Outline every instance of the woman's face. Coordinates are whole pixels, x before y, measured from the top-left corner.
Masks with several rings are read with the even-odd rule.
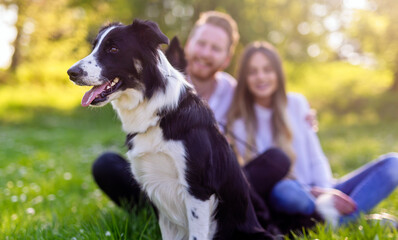
[[[254,100],[258,103],[266,103],[266,106],[270,104],[272,94],[276,92],[278,85],[277,74],[268,58],[267,59],[266,55],[260,52],[255,52],[249,60],[248,65],[248,69],[247,82],[248,88],[251,94],[253,94]]]

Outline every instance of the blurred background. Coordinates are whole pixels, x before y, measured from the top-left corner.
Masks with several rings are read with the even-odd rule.
[[[233,61],[227,71],[234,75],[238,57],[246,43],[257,40],[266,40],[275,45],[282,56],[288,82],[288,90],[302,93],[309,99],[311,106],[317,110],[320,123],[320,139],[337,178],[383,153],[398,150],[398,112],[396,106],[398,99],[398,1],[388,0],[167,0],[160,1],[149,0],[0,0],[0,220],[0,232],[11,239],[70,238],[105,238],[117,234],[139,239],[153,239],[159,234],[154,215],[149,211],[137,219],[119,213],[116,217],[112,214],[116,207],[97,189],[90,176],[91,163],[103,151],[125,152],[124,135],[120,129],[120,123],[110,107],[99,109],[83,109],[79,104],[86,88],[76,86],[69,81],[66,71],[72,64],[90,52],[91,44],[101,25],[107,22],[119,21],[128,25],[136,18],[149,19],[157,22],[162,30],[170,39],[176,34],[184,44],[193,24],[202,11],[215,10],[229,13],[238,23],[241,39]],[[398,213],[398,199],[394,192],[389,201],[383,203],[379,209],[387,209],[393,213]],[[134,221],[138,236],[132,228],[118,229],[119,223],[127,226],[127,222]]]
[[[293,90],[304,91],[310,99],[325,95],[324,91],[337,93],[341,97],[355,91],[383,92],[389,90],[398,91],[398,15],[394,11],[398,6],[395,0],[333,0],[329,1],[317,0],[198,0],[165,0],[161,1],[147,0],[82,0],[60,0],[56,1],[40,0],[0,0],[0,86],[27,84],[39,91],[44,91],[43,86],[54,85],[71,86],[65,73],[69,66],[89,52],[91,43],[101,25],[107,22],[119,21],[128,24],[135,18],[149,19],[157,22],[168,37],[178,36],[184,43],[192,25],[202,11],[217,10],[229,13],[238,23],[241,37],[236,56],[241,52],[244,45],[255,40],[267,40],[275,45],[285,61],[285,66],[290,82],[289,89]],[[16,98],[15,94],[7,95],[3,90],[0,99],[0,104],[5,104],[12,97]],[[234,74],[237,56],[226,71]],[[314,107],[322,107],[314,101]],[[51,106],[57,102],[50,102]]]
[[[151,19],[157,22],[169,38],[176,35],[184,42],[194,22],[202,11],[215,10],[229,13],[238,23],[241,36],[241,47],[254,40],[266,40],[275,44],[286,61],[303,63],[318,62],[334,62],[339,61],[374,69],[387,69],[391,71],[391,88],[398,89],[398,14],[394,11],[398,5],[395,1],[383,0],[376,1],[366,0],[334,0],[330,1],[314,0],[216,0],[166,0],[162,1],[146,0],[85,0],[81,1],[73,0],[50,1],[46,0],[0,0],[0,53],[1,83],[20,82],[66,82],[65,74],[60,70],[88,52],[92,41],[96,35],[99,27],[106,22],[118,21],[128,24],[135,18]],[[233,70],[233,65],[229,70]]]

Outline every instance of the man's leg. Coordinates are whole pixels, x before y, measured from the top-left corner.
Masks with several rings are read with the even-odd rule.
[[[92,173],[96,182],[100,188],[113,202],[129,211],[135,206],[141,205],[144,201],[143,193],[141,194],[140,188],[133,176],[128,161],[119,155],[114,153],[105,153],[97,158],[92,167]]]
[[[291,164],[290,160],[284,152],[276,148],[271,148],[255,158],[243,167],[245,173],[251,186],[256,192],[259,196],[266,200],[275,184],[281,180],[286,176],[289,171]]]
[[[275,184],[286,176],[289,171],[290,165],[290,161],[286,154],[285,154],[280,150],[276,148],[271,148],[262,154],[256,157],[243,167],[243,169],[250,185],[250,196],[257,217],[260,223],[265,230],[274,235],[280,234],[280,231],[276,225],[274,219],[272,219],[270,211],[268,207],[268,198],[271,190]]]

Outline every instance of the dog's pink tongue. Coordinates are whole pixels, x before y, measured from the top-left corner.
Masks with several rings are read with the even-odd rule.
[[[81,105],[84,107],[85,107],[89,106],[94,99],[105,89],[108,84],[109,83],[105,83],[105,84],[99,86],[95,86],[91,89],[85,93],[82,99]]]

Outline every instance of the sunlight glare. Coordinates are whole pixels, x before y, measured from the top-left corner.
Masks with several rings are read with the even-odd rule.
[[[369,2],[366,0],[344,0],[343,2],[343,6],[348,9],[361,9],[366,10],[364,9],[369,9]]]
[[[7,8],[0,4],[0,31],[2,36],[0,39],[0,68],[8,68],[11,62],[11,58],[14,52],[14,48],[11,43],[16,39],[17,31],[14,25],[17,20],[17,13],[18,9],[16,6],[12,5]]]

